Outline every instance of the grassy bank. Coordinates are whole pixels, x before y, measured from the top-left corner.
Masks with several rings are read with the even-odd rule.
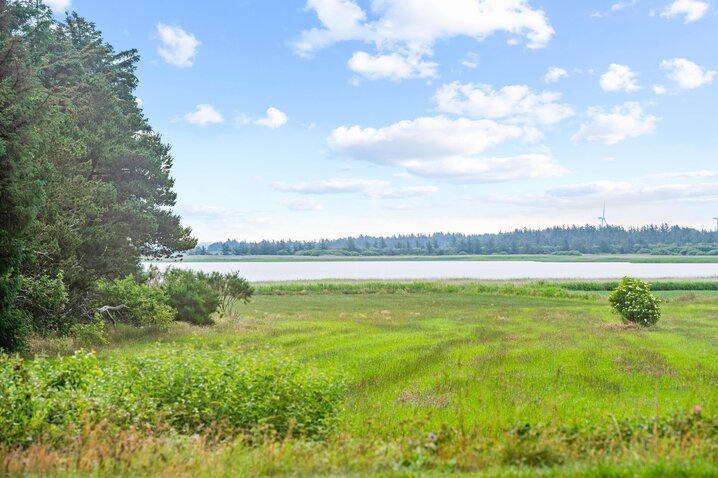
[[[319,439],[261,436],[216,442],[203,433],[153,433],[131,428],[111,435],[99,425],[86,427],[77,440],[58,450],[40,443],[0,453],[0,469],[7,473],[66,474],[113,474],[147,476],[318,476],[404,476],[454,473],[475,476],[709,476],[718,475],[718,395],[714,392],[718,377],[718,301],[698,289],[682,299],[665,302],[663,318],[653,330],[639,330],[621,325],[598,292],[535,284],[527,286],[460,284],[375,284],[261,286],[251,304],[237,308],[239,318],[225,318],[213,329],[178,324],[160,338],[165,347],[177,350],[197,346],[242,354],[265,347],[313,370],[328,370],[343,376],[349,389],[331,434]],[[156,347],[154,338],[134,337],[100,350],[98,359],[103,363],[121,362]]]
[[[641,263],[718,263],[718,256],[674,256],[630,255],[491,255],[426,256],[323,256],[319,257],[297,256],[234,256],[205,255],[201,256],[184,256],[181,260],[186,262],[322,262],[373,261],[525,261],[548,262],[618,262]]]

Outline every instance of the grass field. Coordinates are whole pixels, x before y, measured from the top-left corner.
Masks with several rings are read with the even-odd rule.
[[[223,318],[215,328],[197,328],[178,323],[167,333],[143,338],[116,331],[114,345],[99,351],[100,361],[111,362],[146,351],[158,339],[173,349],[207,347],[246,352],[265,348],[345,379],[349,388],[335,431],[320,440],[290,438],[253,443],[242,440],[215,442],[201,436],[108,434],[88,429],[91,440],[57,451],[38,445],[0,457],[1,471],[20,474],[174,476],[344,476],[401,476],[459,474],[482,476],[718,476],[718,299],[713,291],[666,291],[663,317],[655,328],[644,331],[622,326],[600,292],[562,292],[537,286],[478,292],[470,287],[418,286],[412,289],[351,286],[340,288],[263,286],[250,304],[237,307],[237,318]]]
[[[185,262],[310,262],[315,261],[334,262],[357,261],[525,261],[548,262],[618,262],[641,263],[718,263],[718,256],[676,256],[642,255],[625,255],[614,254],[610,255],[580,255],[576,256],[566,255],[466,255],[444,256],[323,256],[319,257],[299,256],[230,256],[213,255],[191,256],[184,256],[181,260]]]

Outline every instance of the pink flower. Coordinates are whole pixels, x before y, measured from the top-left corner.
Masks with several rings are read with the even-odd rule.
[[[702,407],[699,405],[697,405],[693,407],[693,412],[697,414],[702,412]]]

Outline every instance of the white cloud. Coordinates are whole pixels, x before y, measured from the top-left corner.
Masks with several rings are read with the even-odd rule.
[[[441,158],[431,161],[425,160],[411,160],[403,161],[401,165],[414,175],[463,182],[491,182],[559,176],[568,172],[558,164],[554,158],[544,154],[526,154],[506,157],[464,157],[460,156]]]
[[[609,218],[616,211],[634,207],[643,215],[652,211],[663,211],[662,207],[668,207],[685,203],[712,203],[718,199],[718,183],[705,181],[710,175],[703,176],[701,172],[659,174],[617,181],[606,180],[569,184],[553,188],[544,193],[493,197],[493,201],[511,204],[518,204],[528,207],[548,208],[552,211],[570,209],[584,210],[593,207],[599,213],[603,203],[607,201]],[[659,209],[645,209],[648,204],[662,204]],[[685,181],[677,183],[680,178]]]
[[[274,184],[274,188],[283,192],[290,192],[302,194],[339,194],[360,193],[369,198],[388,199],[403,199],[428,195],[438,192],[440,188],[432,186],[391,187],[387,181],[352,178],[336,178],[326,180],[290,183],[286,182],[278,182]]]
[[[388,79],[396,81],[411,78],[427,78],[436,76],[437,63],[424,61],[422,60],[420,55],[412,55],[404,56],[398,53],[371,55],[363,51],[359,51],[354,54],[347,63],[351,70],[373,80],[382,79]]]
[[[425,0],[372,0],[370,13],[372,18],[353,0],[308,0],[307,8],[315,11],[322,27],[303,31],[293,45],[295,52],[301,56],[310,56],[316,51],[338,42],[351,40],[372,43],[377,47],[377,55],[360,52],[352,57],[349,66],[371,73],[376,77],[394,79],[433,76],[436,65],[422,59],[433,54],[433,46],[438,40],[459,36],[467,36],[480,40],[498,32],[503,32],[526,39],[528,48],[545,47],[555,33],[543,11],[531,8],[528,0]],[[408,67],[411,74],[400,75],[394,72],[406,72]]]
[[[705,1],[691,0],[676,0],[668,6],[661,12],[661,16],[667,18],[674,18],[681,15],[684,15],[684,22],[689,23],[701,19],[707,11],[709,7],[709,3]]]
[[[288,122],[288,116],[283,112],[277,108],[273,107],[269,107],[266,111],[266,115],[261,118],[253,118],[245,114],[239,114],[235,119],[236,126],[241,127],[251,124],[269,127],[269,128],[274,129],[281,127]],[[316,123],[311,123],[307,129],[313,129],[316,125]]]
[[[562,94],[555,92],[535,92],[527,86],[519,85],[506,86],[496,91],[491,85],[453,83],[442,85],[434,96],[438,111],[479,118],[498,119],[503,118],[512,123],[527,123],[554,124],[574,115],[573,109],[567,105],[557,103]]]
[[[335,128],[328,139],[329,147],[337,153],[378,163],[390,164],[409,159],[427,159],[450,156],[479,154],[491,146],[502,143],[510,139],[536,140],[542,136],[535,128],[501,124],[490,120],[471,120],[463,118],[454,120],[443,116],[423,117],[414,120],[404,120],[383,128],[364,128],[357,126]]]
[[[668,78],[675,82],[679,88],[686,89],[694,89],[710,83],[715,79],[716,71],[707,71],[704,67],[683,58],[675,58],[670,60],[663,60],[661,64],[661,68],[667,71]]]
[[[653,88],[654,93],[658,95],[663,95],[667,93],[668,91],[667,87],[666,87],[663,85],[654,85]]]
[[[659,185],[642,183],[641,181],[598,181],[594,182],[569,185],[547,191],[549,197],[573,201],[583,198],[596,200],[607,198],[623,202],[639,200],[643,202],[652,202],[685,200],[689,201],[707,197],[718,197],[718,183],[663,184]]]
[[[354,179],[336,178],[326,180],[290,183],[286,182],[278,182],[274,183],[274,188],[283,192],[290,192],[304,194],[330,194],[353,193],[363,193],[369,190],[374,190],[385,187],[389,184],[386,181],[380,180]]]
[[[266,110],[266,117],[255,120],[254,121],[255,124],[268,127],[274,129],[282,126],[287,123],[288,117],[285,113],[274,107],[271,107]]]
[[[605,91],[625,91],[629,92],[638,90],[639,86],[637,85],[635,73],[627,65],[611,64],[608,71],[601,76],[600,81],[601,88]]]
[[[471,52],[470,51],[461,61],[461,63],[464,67],[473,69],[478,67],[480,63],[478,54]]]
[[[554,159],[546,155],[523,155],[508,157],[481,157],[482,153],[490,147],[511,140],[530,142],[540,138],[541,132],[532,127],[501,124],[491,120],[450,119],[444,116],[436,116],[400,121],[384,128],[340,127],[335,129],[328,139],[328,146],[338,155],[385,165],[398,166],[415,175],[455,180],[476,182],[552,176],[565,172]]]
[[[544,83],[554,83],[558,82],[561,78],[569,76],[568,73],[565,69],[556,67],[550,67],[548,71],[544,77]]]
[[[700,170],[696,171],[686,171],[682,172],[662,173],[650,175],[649,177],[655,179],[693,179],[697,178],[701,179],[708,178],[718,177],[718,171],[710,170]]]
[[[71,4],[71,0],[44,0],[44,3],[48,6],[55,12],[64,12],[70,9]]]
[[[644,115],[640,104],[633,102],[627,102],[622,105],[613,108],[607,112],[600,108],[590,108],[587,113],[590,121],[582,125],[579,131],[572,137],[573,141],[589,142],[594,141],[599,141],[609,144],[614,144],[627,139],[654,133],[659,118],[651,115]]]
[[[613,11],[617,11],[636,5],[636,4],[638,0],[627,0],[625,1],[619,1],[611,5],[610,10]]]
[[[222,123],[224,120],[222,115],[210,104],[199,104],[194,112],[186,113],[183,118],[189,123],[202,126],[210,124],[215,124]]]
[[[592,17],[599,18],[605,17],[613,13],[633,6],[637,4],[639,0],[623,0],[614,3],[610,6],[609,10],[604,12],[596,11],[591,14]]]
[[[414,186],[410,187],[390,188],[380,190],[368,191],[367,194],[370,197],[385,199],[404,199],[416,197],[420,197],[433,194],[439,191],[439,188],[435,186]]]
[[[179,26],[171,26],[160,23],[156,26],[161,44],[158,48],[158,52],[163,59],[169,64],[180,67],[192,67],[198,48],[201,44],[193,34],[188,33]]]
[[[295,211],[317,211],[323,209],[323,206],[320,202],[313,198],[300,198],[286,201],[283,204],[289,209]]]

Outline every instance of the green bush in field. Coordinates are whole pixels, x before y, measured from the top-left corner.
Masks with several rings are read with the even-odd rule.
[[[298,362],[267,351],[259,353],[238,353],[229,349],[214,350],[164,347],[145,353],[104,363],[91,353],[79,352],[71,356],[54,359],[40,358],[30,361],[0,354],[0,444],[26,445],[38,440],[60,444],[69,441],[86,424],[95,425],[101,422],[112,428],[123,429],[133,426],[138,430],[167,429],[184,434],[211,433],[215,436],[230,436],[255,430],[272,432],[282,436],[288,434],[318,437],[333,428],[346,391],[344,381],[316,371]]]
[[[115,306],[123,305],[127,307],[111,312],[111,316],[105,317],[138,327],[149,326],[157,326],[165,329],[175,318],[177,311],[170,306],[168,296],[162,288],[139,283],[131,275],[122,279],[108,280],[98,280],[93,303],[94,307],[101,307],[106,305]]]
[[[660,304],[660,300],[655,296],[651,292],[649,284],[639,279],[625,277],[619,284],[617,288],[609,295],[609,301],[614,311],[621,315],[625,322],[638,324],[642,326],[650,326],[655,324],[659,319],[661,315]]]
[[[231,307],[235,301],[242,301],[247,304],[254,293],[254,289],[247,280],[239,276],[238,272],[223,274],[214,272],[208,276],[209,285],[219,293],[220,299],[218,306],[218,310],[221,316],[227,315],[230,311]]]
[[[212,325],[214,321],[211,316],[218,310],[221,297],[220,292],[211,285],[209,276],[205,273],[172,268],[165,273],[162,280],[162,287],[168,296],[168,304],[177,311],[176,320],[184,321],[197,325]]]
[[[16,306],[27,314],[31,320],[33,332],[44,336],[53,333],[63,335],[68,334],[74,322],[72,318],[65,310],[69,300],[63,280],[63,275],[61,271],[55,278],[46,276],[34,277],[22,277],[21,287],[16,302]]]

